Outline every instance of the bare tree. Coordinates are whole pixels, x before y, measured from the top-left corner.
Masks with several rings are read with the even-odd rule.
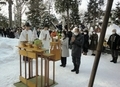
[[[24,9],[24,7],[26,3],[26,1],[24,0],[16,0],[16,2],[14,10],[15,18],[14,17],[15,21],[15,26],[17,27],[21,27],[22,20],[22,16],[24,12],[26,9],[25,7]]]

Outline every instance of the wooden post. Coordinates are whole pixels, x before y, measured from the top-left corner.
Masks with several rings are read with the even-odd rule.
[[[26,68],[27,70],[26,61],[26,55],[25,57],[25,79],[27,79],[27,71]]]
[[[53,84],[55,84],[55,61],[53,61]]]
[[[36,87],[38,87],[38,57],[36,57]]]
[[[12,7],[13,1],[12,0],[8,0],[8,5],[9,3],[8,7],[9,15],[9,27],[12,28]]]
[[[43,87],[43,58],[41,56],[41,87]]]
[[[96,73],[99,62],[99,60],[100,58],[103,45],[103,43],[105,35],[108,22],[111,10],[113,2],[113,0],[108,0],[107,7],[106,8],[106,12],[103,23],[102,28],[101,34],[100,37],[99,43],[97,47],[97,52],[94,62],[91,74],[91,77],[90,78],[88,87],[93,87],[93,85]]]
[[[22,63],[21,59],[22,59],[20,54],[20,75],[21,77],[22,75],[22,64],[21,63]]]

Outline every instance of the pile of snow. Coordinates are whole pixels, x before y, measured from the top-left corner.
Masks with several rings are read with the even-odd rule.
[[[1,54],[0,59],[0,63],[5,63],[5,62],[14,60],[14,59],[18,57],[18,48],[16,47],[18,44],[18,39],[14,39],[4,38],[0,37],[0,56]],[[8,61],[6,61],[6,60],[7,60]]]

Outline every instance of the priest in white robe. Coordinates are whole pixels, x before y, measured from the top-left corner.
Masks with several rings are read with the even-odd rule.
[[[44,48],[47,50],[51,49],[50,48],[50,40],[51,38],[48,30],[49,26],[47,25],[45,25],[43,30],[41,32],[39,36],[39,39],[42,41],[43,47]]]
[[[30,24],[28,23],[26,23],[24,28],[26,29],[22,30],[21,35],[20,33],[20,38],[19,39],[20,43],[32,43],[33,41],[33,33],[30,29]],[[29,58],[24,56],[23,57],[23,61],[29,61]]]
[[[28,23],[25,24],[25,29],[23,30],[22,31],[20,35],[19,41],[21,42],[25,42],[32,43],[33,41],[33,33],[30,29],[30,24]]]

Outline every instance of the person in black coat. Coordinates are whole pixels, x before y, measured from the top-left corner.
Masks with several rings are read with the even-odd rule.
[[[84,38],[83,51],[83,55],[87,55],[87,54],[89,47],[89,38],[88,31],[86,29],[84,32]]]
[[[109,46],[111,51],[112,59],[110,62],[118,63],[117,62],[118,56],[118,52],[119,42],[120,36],[116,33],[116,29],[113,29],[112,31],[112,35],[110,35],[110,36],[107,43]]]
[[[91,36],[90,34],[90,50],[92,50],[92,54],[91,55],[95,56],[95,52],[97,47],[98,41],[98,34],[94,31],[93,31]]]
[[[78,28],[76,28],[73,33],[74,33],[74,34],[71,39],[72,49],[72,60],[74,67],[75,68],[70,71],[75,72],[76,72],[77,75],[79,73],[79,69],[81,60],[81,57],[82,49],[84,41],[84,36],[80,33]]]
[[[14,29],[10,30],[9,34],[9,38],[15,38],[14,31],[12,30]]]

